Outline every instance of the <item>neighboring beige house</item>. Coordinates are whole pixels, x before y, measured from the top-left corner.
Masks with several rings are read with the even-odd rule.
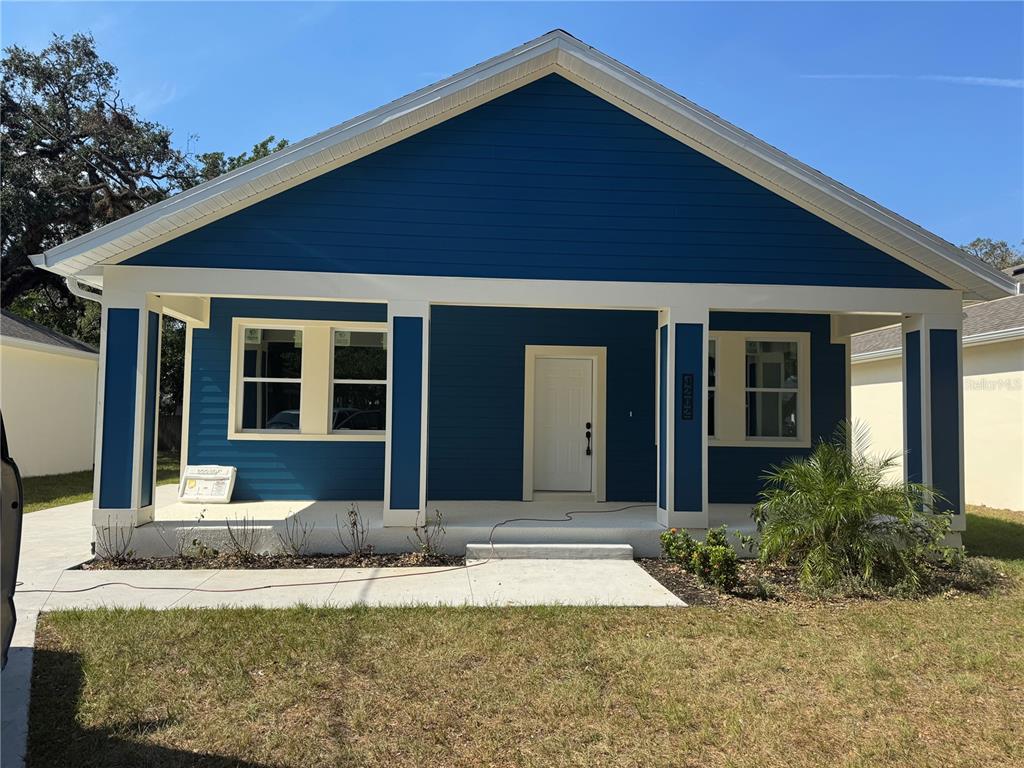
[[[83,343],[3,310],[0,320],[0,404],[11,454],[24,477],[88,470],[93,467],[98,355],[96,350]]]
[[[965,483],[967,503],[1024,511],[1024,298],[1023,294],[967,307],[963,323],[963,382]],[[901,336],[900,325],[852,336],[852,414],[855,421],[865,422],[871,428],[872,448],[878,452],[901,451],[903,444]]]

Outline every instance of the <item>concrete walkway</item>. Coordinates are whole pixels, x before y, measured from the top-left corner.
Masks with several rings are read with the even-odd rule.
[[[684,606],[681,601],[630,560],[470,560],[465,567],[429,568],[136,571],[73,571],[67,569],[90,558],[91,501],[27,514],[24,521],[17,599],[18,621],[7,665],[2,676],[2,724],[0,766],[21,766],[26,743],[29,692],[36,621],[41,611],[71,608],[138,607],[157,609],[231,606],[288,607],[299,605],[346,607],[356,605],[381,606],[421,605],[474,606],[551,605]],[[157,487],[157,504],[173,501],[176,485]]]

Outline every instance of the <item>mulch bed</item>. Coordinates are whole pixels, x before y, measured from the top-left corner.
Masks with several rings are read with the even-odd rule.
[[[181,570],[204,569],[303,569],[338,568],[424,567],[460,566],[465,564],[465,556],[429,555],[421,553],[369,553],[360,554],[336,555],[308,555],[296,556],[280,554],[241,557],[236,554],[220,554],[206,558],[184,557],[160,557],[118,560],[110,560],[95,558],[78,567],[83,570]]]
[[[800,591],[796,570],[792,568],[765,565],[752,559],[740,563],[740,583],[735,589],[727,593],[701,584],[694,575],[677,564],[661,558],[644,558],[636,561],[643,569],[663,586],[689,605],[714,606],[737,600],[756,601],[761,603],[786,602],[808,599],[807,595]]]

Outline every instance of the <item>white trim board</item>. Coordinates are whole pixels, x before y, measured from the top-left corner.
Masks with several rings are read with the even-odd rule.
[[[99,361],[99,352],[90,352],[69,347],[63,347],[51,344],[9,336],[0,336],[0,348],[4,346],[42,353],[95,361]]]
[[[878,313],[893,314],[961,312],[961,293],[949,290],[712,283],[670,283],[627,281],[584,281],[478,278],[252,270],[117,266],[105,268],[105,299],[115,306],[135,306],[144,301],[147,293],[241,298],[298,299],[382,303],[441,304],[562,308],[655,309],[678,306],[698,315],[707,310],[736,310],[829,313]]]
[[[588,359],[593,361],[593,461],[592,494],[595,501],[602,502],[606,500],[606,410],[607,348],[598,346],[525,345],[523,425],[523,501],[531,501],[534,497],[534,463],[535,367],[537,358]]]
[[[962,347],[978,346],[997,343],[1019,339],[1024,339],[1024,327],[1018,327],[975,334],[962,337]],[[876,360],[898,358],[902,356],[902,347],[894,347],[885,349],[855,354],[851,356],[852,363],[868,362]]]
[[[153,247],[385,147],[554,72],[687,145],[949,287],[964,291],[967,297],[986,300],[1012,295],[1018,290],[1015,282],[944,240],[791,157],[560,30],[555,30],[461,73],[152,206],[32,257],[37,266],[99,286],[103,278],[87,271],[91,266],[116,264]]]

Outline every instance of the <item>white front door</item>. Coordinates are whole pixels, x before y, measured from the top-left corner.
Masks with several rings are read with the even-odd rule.
[[[534,489],[541,491],[591,491],[593,470],[593,361],[589,359],[555,358],[537,357],[535,366],[534,409]]]

